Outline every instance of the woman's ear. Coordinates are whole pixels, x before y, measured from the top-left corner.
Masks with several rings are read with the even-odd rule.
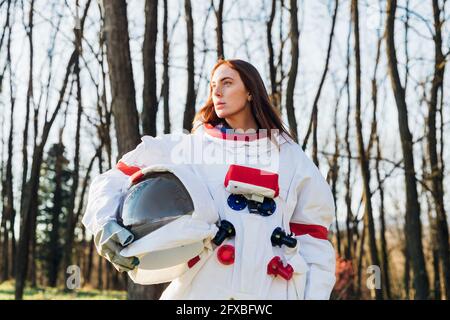
[[[249,92],[248,95],[248,99],[247,97],[248,101],[252,101],[252,96]]]

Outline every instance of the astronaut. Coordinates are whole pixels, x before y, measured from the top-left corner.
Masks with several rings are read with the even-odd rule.
[[[172,281],[160,299],[329,299],[335,280],[335,252],[328,238],[328,229],[334,217],[334,201],[329,187],[317,168],[283,126],[279,115],[271,105],[259,73],[252,65],[241,60],[222,60],[212,69],[210,97],[194,119],[194,130],[189,134],[170,134],[154,138],[145,135],[136,148],[123,156],[114,168],[96,177],[90,187],[88,205],[82,223],[94,234],[97,250],[120,271],[127,271],[132,280],[141,284],[150,284]],[[169,175],[178,183],[178,192],[165,191],[162,183],[147,183],[149,192],[155,200],[147,200],[145,206],[151,211],[152,204],[162,203],[164,208],[179,194],[184,194],[181,209],[159,209],[153,214],[164,218],[167,223],[140,234],[135,227],[137,212],[149,212],[135,207],[136,198],[129,195],[143,181],[155,180],[155,173]],[[140,200],[153,198],[140,192]],[[153,215],[148,222],[154,227],[156,220]]]

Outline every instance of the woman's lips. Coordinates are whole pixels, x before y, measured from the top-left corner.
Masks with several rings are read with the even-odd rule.
[[[224,102],[221,102],[216,104],[216,108],[219,109],[223,108],[225,104]]]

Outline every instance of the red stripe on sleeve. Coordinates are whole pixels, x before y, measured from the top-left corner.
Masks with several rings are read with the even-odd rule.
[[[292,232],[297,236],[308,234],[313,237],[316,238],[324,240],[328,240],[328,232],[327,228],[324,227],[319,225],[311,225],[295,223],[290,223],[290,227],[291,231]]]
[[[144,179],[144,174],[140,170],[136,172],[131,176],[131,180],[132,184],[136,184],[141,181],[142,181],[143,177]]]

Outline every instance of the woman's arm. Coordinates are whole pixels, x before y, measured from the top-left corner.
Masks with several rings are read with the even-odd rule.
[[[329,299],[332,290],[335,283],[335,252],[333,246],[327,239],[328,229],[333,220],[335,208],[332,194],[329,186],[312,161],[302,153],[301,159],[296,177],[297,185],[296,183],[295,195],[297,202],[290,223],[291,232],[295,234],[298,241],[299,251],[306,261],[309,267],[305,292],[305,299]]]

